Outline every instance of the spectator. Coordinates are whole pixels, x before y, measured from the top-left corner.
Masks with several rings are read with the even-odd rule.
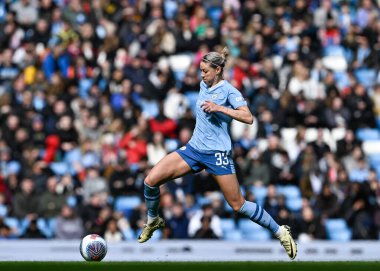
[[[205,216],[204,215],[201,219],[201,228],[197,230],[193,238],[198,239],[218,239],[218,237],[214,232],[210,226],[211,222],[211,217]]]
[[[53,218],[59,215],[61,211],[62,207],[66,201],[66,195],[62,193],[58,193],[57,190],[57,185],[58,181],[56,177],[54,176],[53,176],[48,178],[45,192],[42,193],[39,200],[38,214],[40,217],[49,218]]]
[[[299,234],[298,239],[304,241],[308,241],[318,239],[326,239],[326,233],[323,225],[318,217],[315,217],[315,214],[313,210],[310,206],[305,206],[302,210],[302,216],[299,223],[300,223],[299,228]]]
[[[112,219],[108,221],[104,235],[105,240],[108,242],[116,242],[121,241],[123,240],[123,236],[121,231],[118,228],[117,224],[117,220],[113,219]]]
[[[30,220],[37,218],[38,210],[39,203],[40,201],[39,197],[35,193],[35,186],[33,181],[30,178],[26,177],[21,181],[20,188],[20,192],[16,193],[12,202],[12,215],[18,218],[23,218],[27,217]]]
[[[32,219],[29,224],[25,232],[20,238],[29,239],[46,239],[46,237],[38,227],[37,225],[37,221],[36,219]]]
[[[62,206],[60,214],[56,220],[56,225],[54,231],[55,238],[68,240],[73,239],[79,239],[83,237],[84,233],[83,222],[81,218],[77,216],[74,209],[66,204]]]
[[[187,227],[188,229],[189,220],[186,215],[184,208],[182,204],[177,202],[173,205],[172,210],[173,216],[168,220],[167,225],[168,223],[167,232],[167,238],[170,239],[186,239],[188,238]]]
[[[221,223],[220,219],[216,214],[215,216],[214,211],[211,204],[206,203],[202,207],[202,209],[195,213],[190,219],[188,229],[188,233],[189,237],[194,238],[194,237],[198,230],[202,229],[202,226],[208,226],[202,230],[207,230],[207,233],[209,233],[209,229],[210,227],[212,231],[218,238],[222,236]],[[205,225],[202,224],[202,218],[204,217],[208,217],[204,219],[208,219],[211,221],[205,221]]]

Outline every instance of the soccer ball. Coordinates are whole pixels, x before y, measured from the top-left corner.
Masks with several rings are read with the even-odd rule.
[[[79,247],[80,253],[85,260],[88,261],[100,261],[106,256],[107,250],[107,245],[105,240],[100,236],[96,234],[92,234],[85,236],[82,240]]]

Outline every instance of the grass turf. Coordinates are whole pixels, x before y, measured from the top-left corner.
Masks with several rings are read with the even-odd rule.
[[[19,270],[26,271],[59,271],[63,270],[72,271],[102,270],[107,271],[143,271],[147,270],[152,271],[157,271],[161,270],[166,271],[236,271],[244,270],[255,271],[268,270],[295,271],[299,270],[324,271],[332,270],[335,271],[341,270],[348,271],[358,270],[362,271],[367,270],[380,270],[380,262],[144,262],[58,262],[0,262],[0,270],[5,270],[15,271]]]

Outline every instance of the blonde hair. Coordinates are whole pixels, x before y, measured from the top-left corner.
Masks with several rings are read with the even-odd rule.
[[[214,52],[210,52],[203,56],[202,61],[202,62],[206,62],[210,63],[213,68],[220,67],[223,69],[228,59],[229,53],[229,49],[226,47],[225,46],[221,52],[222,53]]]

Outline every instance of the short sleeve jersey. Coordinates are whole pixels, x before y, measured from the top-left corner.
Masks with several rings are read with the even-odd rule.
[[[228,129],[228,125],[232,120],[232,118],[222,113],[207,113],[203,111],[201,107],[204,102],[208,100],[222,106],[234,109],[247,105],[247,103],[240,92],[228,82],[222,79],[219,83],[212,87],[208,87],[203,81],[200,84],[200,90],[196,106],[196,126],[192,137],[188,143],[194,148],[201,151],[231,151],[231,140]]]

